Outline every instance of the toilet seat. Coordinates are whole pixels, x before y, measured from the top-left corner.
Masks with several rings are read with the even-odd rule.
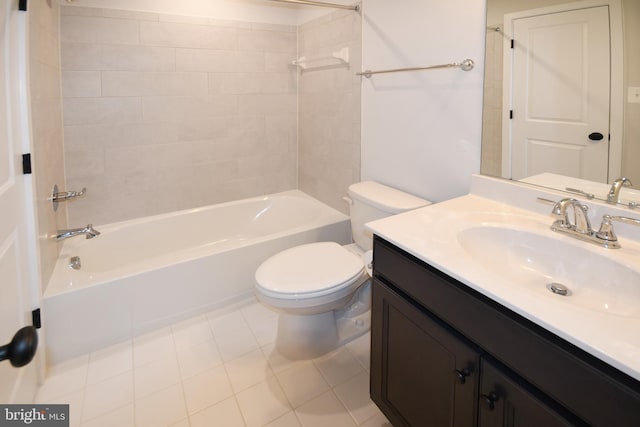
[[[255,274],[258,290],[265,295],[272,298],[294,300],[314,298],[332,294],[359,281],[363,274],[364,266],[362,259],[356,255],[335,242],[320,242],[297,246],[281,252],[268,259],[260,265]]]

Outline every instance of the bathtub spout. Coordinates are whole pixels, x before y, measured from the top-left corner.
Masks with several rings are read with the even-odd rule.
[[[88,224],[86,227],[82,228],[62,230],[57,230],[56,240],[61,240],[72,237],[80,235],[85,235],[87,240],[98,236],[101,233],[93,228],[92,224]]]

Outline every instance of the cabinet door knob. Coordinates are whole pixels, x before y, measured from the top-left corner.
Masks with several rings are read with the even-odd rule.
[[[466,376],[467,378],[471,373],[469,369],[465,368],[461,370],[454,370],[457,379],[459,380],[460,384],[465,384],[466,380]]]
[[[495,404],[499,399],[498,395],[494,392],[490,392],[489,394],[482,394],[481,396],[486,402],[490,411],[495,409]]]

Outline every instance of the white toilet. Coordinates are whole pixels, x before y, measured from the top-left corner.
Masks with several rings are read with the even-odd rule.
[[[367,331],[370,325],[370,273],[372,254],[372,234],[365,229],[365,223],[381,218],[428,205],[428,201],[372,181],[366,181],[351,185],[348,189],[353,240],[355,244],[341,246],[334,242],[321,242],[302,245],[285,250],[269,258],[260,265],[255,274],[256,281],[255,292],[261,302],[279,313],[276,349],[284,356],[291,359],[305,359],[317,357],[358,336]]]

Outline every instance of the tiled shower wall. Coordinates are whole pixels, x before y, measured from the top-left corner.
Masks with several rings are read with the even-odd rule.
[[[311,63],[318,68],[305,70],[301,75],[299,83],[299,188],[338,210],[348,212],[347,206],[343,200],[348,186],[360,180],[360,78],[354,74],[361,69],[361,14],[350,11],[337,11],[300,26],[298,34],[298,48],[301,56],[314,57],[329,56],[345,47],[349,48],[349,64],[345,65],[335,61]]]
[[[290,65],[297,53],[297,27],[249,23],[81,7],[61,7],[61,45],[67,189],[88,188],[86,197],[68,204],[70,226],[111,222],[297,188],[297,71]]]
[[[60,204],[55,214],[49,198],[54,184],[64,186],[64,160],[63,145],[62,100],[60,88],[59,31],[59,4],[54,1],[38,1],[29,4],[29,45],[30,95],[32,130],[33,168],[35,177],[39,242],[41,283],[46,284],[54,268],[59,252],[59,244],[51,236],[55,235],[57,229],[66,228],[66,205]]]

